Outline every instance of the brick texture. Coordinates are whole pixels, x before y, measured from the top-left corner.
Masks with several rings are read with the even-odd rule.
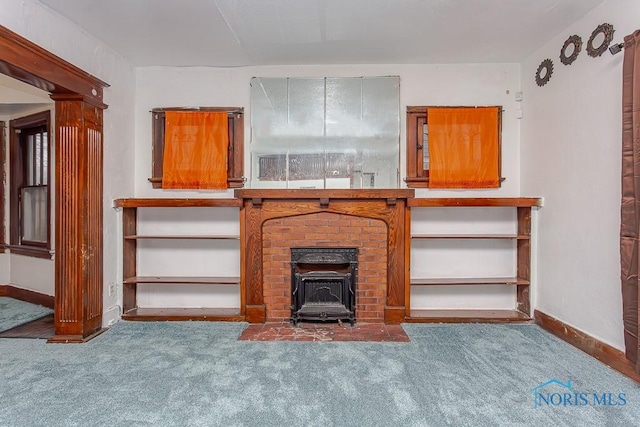
[[[358,278],[356,290],[356,318],[358,322],[383,323],[387,281],[387,226],[383,221],[327,212],[316,213],[266,221],[263,227],[263,279],[267,321],[283,321],[290,317],[291,294],[290,248],[304,246],[342,246],[359,248],[358,263]]]

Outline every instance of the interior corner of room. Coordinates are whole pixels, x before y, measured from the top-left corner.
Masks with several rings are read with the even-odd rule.
[[[0,294],[55,308],[55,333],[50,342],[85,342],[120,321],[191,320],[285,323],[315,315],[291,309],[299,284],[341,282],[342,292],[357,294],[335,313],[323,308],[316,317],[368,323],[534,323],[633,377],[639,369],[637,281],[625,248],[637,246],[638,230],[631,229],[636,213],[623,209],[621,232],[621,207],[634,206],[633,173],[621,168],[621,154],[629,151],[633,125],[623,114],[634,102],[631,92],[621,92],[638,73],[631,51],[640,16],[640,7],[635,0],[544,0],[547,5],[562,4],[565,16],[536,9],[537,21],[522,23],[517,5],[499,6],[490,15],[502,25],[487,25],[483,13],[468,17],[470,36],[463,38],[438,22],[429,21],[443,43],[414,42],[427,17],[405,10],[389,19],[389,33],[380,35],[381,57],[373,56],[368,30],[309,11],[304,25],[289,27],[290,36],[269,28],[255,14],[242,16],[226,2],[217,2],[218,41],[207,54],[180,48],[167,60],[141,41],[140,49],[109,32],[104,22],[115,17],[108,9],[99,16],[65,2],[27,0],[9,5],[0,22],[0,101],[2,186],[0,190]],[[172,135],[191,133],[165,122],[175,113],[197,112],[219,124],[219,144],[203,158],[214,157],[218,173],[201,187],[168,176],[180,160],[166,155]],[[310,267],[292,270],[292,247],[357,248],[357,282],[351,258],[339,262],[335,272],[316,275]],[[448,175],[462,150],[468,158],[489,159],[490,166],[473,178]],[[491,146],[476,144],[454,153],[444,135],[464,127],[466,138],[492,139]],[[52,27],[48,30],[29,25],[23,7]],[[486,107],[490,118],[459,118],[465,108],[477,113]],[[344,4],[344,16],[359,17],[356,6]],[[438,121],[441,108],[451,113]]]

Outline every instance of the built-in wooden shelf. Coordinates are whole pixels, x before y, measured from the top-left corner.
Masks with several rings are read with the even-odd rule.
[[[128,208],[149,207],[240,207],[242,203],[241,200],[234,198],[123,198],[114,200],[114,207]]]
[[[128,240],[149,239],[156,239],[163,240],[161,239],[174,240],[238,240],[241,238],[236,235],[125,235],[124,239]]]
[[[124,320],[147,321],[245,321],[245,316],[241,315],[240,310],[233,308],[141,308],[137,307],[125,312],[122,316]]]
[[[508,278],[503,277],[499,278],[413,278],[409,281],[411,285],[421,286],[442,285],[522,285],[528,285],[530,284],[529,280],[512,277]]]
[[[539,198],[532,198],[520,197],[510,198],[507,197],[503,198],[409,198],[407,205],[410,207],[493,207],[531,207],[542,206],[542,200]]]
[[[530,197],[492,198],[415,198],[413,189],[347,190],[277,190],[244,189],[236,190],[234,198],[123,198],[114,201],[114,207],[122,208],[123,232],[123,320],[209,320],[263,322],[267,318],[263,292],[261,247],[259,236],[261,224],[268,219],[321,211],[368,217],[384,221],[392,232],[388,241],[387,259],[394,262],[389,268],[385,322],[473,322],[502,323],[530,321],[531,233],[532,208],[542,206],[542,199]],[[516,259],[515,272],[504,271],[517,277],[466,278],[408,278],[411,243],[439,240],[487,240],[512,241]],[[137,252],[142,246],[142,242],[153,240],[215,240],[240,242],[241,277],[201,277],[137,276]],[[192,208],[238,208],[241,236],[229,234],[196,234],[205,230],[192,229],[193,235],[152,235],[138,234],[138,210],[142,208]],[[453,234],[411,233],[411,210],[423,208],[462,208],[466,207],[511,208],[515,210],[517,227],[504,234],[469,233],[469,224],[460,224]],[[439,286],[467,286],[498,285],[513,286],[516,300],[515,309],[493,310],[468,309],[426,310],[411,308],[411,289],[420,286]],[[240,285],[240,307],[236,309],[206,308],[141,308],[137,306],[138,284],[177,285]],[[474,247],[485,243],[474,243]]]
[[[449,310],[433,309],[416,309],[410,311],[410,315],[404,320],[409,323],[497,323],[518,322],[522,323],[532,321],[529,316],[517,310],[483,310],[453,309]]]
[[[122,282],[126,284],[144,283],[149,284],[208,284],[231,285],[237,285],[241,282],[239,277],[225,277],[203,276],[136,276],[127,278]]]
[[[430,240],[490,240],[515,241],[514,250],[516,254],[515,277],[467,278],[448,277],[444,278],[411,278],[407,280],[408,285],[405,296],[407,302],[405,318],[407,322],[430,322],[439,323],[475,322],[494,323],[525,322],[531,320],[530,315],[531,308],[530,299],[531,254],[531,224],[532,208],[542,206],[542,198],[518,197],[500,198],[409,198],[406,205],[412,210],[422,208],[463,208],[467,207],[488,208],[514,208],[516,215],[517,227],[512,234],[480,234],[466,233],[450,234],[412,233],[409,226],[407,232],[411,237],[411,242]],[[516,310],[451,309],[425,310],[411,308],[411,289],[417,286],[461,286],[505,285],[514,287],[516,296]]]
[[[241,278],[237,276],[138,276],[138,251],[142,245],[141,241],[148,241],[152,240],[173,242],[181,240],[191,242],[206,240],[212,240],[232,242],[240,242],[240,236],[232,234],[197,234],[201,231],[195,223],[190,234],[182,234],[178,235],[166,234],[151,235],[138,233],[138,214],[140,209],[169,208],[237,208],[238,212],[242,202],[235,198],[131,198],[114,200],[114,207],[122,208],[123,252],[123,319],[150,321],[185,320],[235,321],[245,320],[244,290]],[[215,286],[231,285],[238,286],[240,297],[240,308],[182,308],[178,307],[156,308],[139,308],[137,295],[140,284],[153,285],[170,285],[181,286],[190,285]],[[212,220],[215,220],[215,209],[212,209]]]
[[[526,240],[530,239],[530,235],[502,234],[414,234],[410,237],[413,239],[458,239],[462,240],[471,239],[491,239],[514,240]]]

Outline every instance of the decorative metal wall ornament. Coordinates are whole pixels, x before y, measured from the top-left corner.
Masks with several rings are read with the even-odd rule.
[[[541,62],[536,72],[535,79],[538,86],[544,86],[550,79],[553,72],[553,63],[550,59],[546,59]]]
[[[582,45],[582,40],[580,36],[576,35],[571,35],[565,42],[561,50],[560,55],[560,59],[563,65],[569,65],[573,63],[576,59],[581,51]],[[573,45],[573,50],[571,54],[567,56],[566,50]]]
[[[614,29],[612,25],[607,23],[603,23],[596,28],[592,33],[588,41],[586,49],[589,56],[593,57],[597,57],[601,56],[604,51],[606,51],[609,45],[613,39]],[[599,47],[593,47],[593,43],[596,37],[601,34],[605,37]]]

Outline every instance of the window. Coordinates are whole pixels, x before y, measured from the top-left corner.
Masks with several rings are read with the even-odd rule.
[[[163,166],[165,139],[165,112],[170,111],[201,111],[226,112],[228,116],[228,128],[229,140],[227,162],[227,180],[228,188],[241,188],[244,184],[243,167],[244,157],[243,153],[244,135],[244,109],[235,107],[203,107],[194,109],[184,108],[157,108],[152,110],[152,146],[153,150],[152,157],[152,177],[148,179],[152,184],[154,188],[162,188]]]
[[[384,76],[380,77],[298,78],[252,78],[251,84],[251,188],[397,188],[399,179],[399,143],[400,133],[399,76]]]
[[[10,121],[10,210],[10,248],[12,253],[45,258],[50,258],[50,193],[49,189],[50,175],[50,112],[46,111]]]
[[[468,139],[464,144],[460,144],[469,160],[471,169],[484,167],[483,163],[489,163],[497,175],[493,187],[498,186],[502,180],[501,175],[501,121],[502,111],[501,107],[441,107],[409,106],[406,113],[407,123],[407,176],[405,180],[408,187],[417,188],[425,188],[430,187],[430,173],[433,168],[433,147],[429,147],[429,111],[433,111],[445,109],[455,114],[458,109],[462,113],[465,109],[480,112],[487,111],[487,118],[482,123],[471,121],[465,123],[464,119],[450,126],[454,132],[460,129],[476,131],[483,126],[490,136],[476,132],[476,137]],[[451,185],[445,188],[486,188],[491,186],[477,185],[477,182],[467,185]],[[448,168],[445,163],[441,168]]]

